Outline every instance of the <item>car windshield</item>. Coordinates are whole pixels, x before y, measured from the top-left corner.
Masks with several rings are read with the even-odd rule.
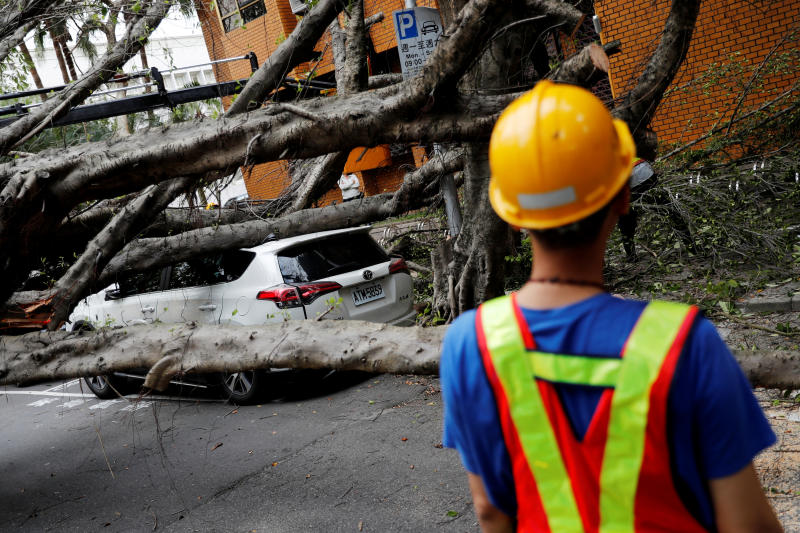
[[[320,280],[326,277],[368,267],[389,260],[388,256],[378,244],[366,233],[347,233],[309,242],[305,242],[281,251],[278,256],[279,266],[285,282],[290,283],[299,283]]]

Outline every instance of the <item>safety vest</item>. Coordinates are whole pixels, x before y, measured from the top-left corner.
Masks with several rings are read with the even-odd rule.
[[[477,310],[476,327],[484,366],[494,393],[513,472],[518,506],[518,531],[566,533],[578,532],[599,533],[672,531],[686,533],[706,531],[687,510],[675,488],[672,478],[667,431],[667,405],[672,375],[698,309],[677,303],[653,302],[646,306],[625,344],[620,358],[540,353],[513,295],[488,301]],[[605,388],[584,438],[578,441],[558,397],[554,383],[597,386]]]

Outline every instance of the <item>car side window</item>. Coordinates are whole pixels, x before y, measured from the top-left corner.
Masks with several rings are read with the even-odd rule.
[[[168,288],[173,289],[212,285],[218,283],[234,281],[241,276],[255,257],[255,253],[236,250],[218,254],[214,254],[195,258],[173,264],[169,281]]]
[[[120,296],[128,296],[137,294],[158,291],[160,288],[162,267],[141,272],[136,272],[123,275],[119,280],[119,291]]]

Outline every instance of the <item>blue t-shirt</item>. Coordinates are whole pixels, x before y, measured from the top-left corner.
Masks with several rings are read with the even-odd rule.
[[[677,489],[688,509],[706,527],[713,528],[713,510],[706,480],[732,475],[748,465],[755,455],[775,442],[776,438],[761,410],[742,371],[711,323],[699,316],[693,325],[674,374],[668,402],[668,430],[673,477]],[[493,506],[514,517],[517,507],[513,476],[492,389],[485,373],[478,345],[474,310],[462,315],[451,325],[444,339],[440,364],[441,383],[444,402],[444,445],[458,450],[466,470],[481,477]],[[521,309],[539,350],[544,352],[605,356],[618,355],[647,302],[624,300],[604,293],[564,307],[545,310]],[[582,440],[604,389],[597,387],[557,385],[559,397],[577,437]]]

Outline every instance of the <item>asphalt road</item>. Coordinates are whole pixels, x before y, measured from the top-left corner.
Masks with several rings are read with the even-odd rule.
[[[132,396],[104,402],[95,398],[77,381],[0,389],[0,424],[3,428],[0,464],[0,531],[204,531],[247,532],[342,531],[367,532],[478,531],[464,474],[455,451],[441,448],[441,401],[438,379],[412,376],[336,374],[325,379],[275,376],[273,397],[260,405],[235,407],[208,394],[176,390],[169,395],[139,399]]]

